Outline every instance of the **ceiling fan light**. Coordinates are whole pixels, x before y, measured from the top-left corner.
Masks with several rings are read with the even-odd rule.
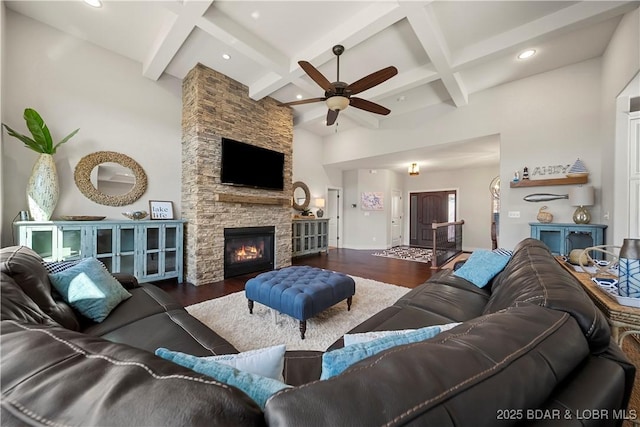
[[[409,166],[408,171],[409,175],[411,176],[415,176],[419,175],[419,167],[417,163],[413,163]]]
[[[333,96],[326,99],[326,104],[327,106],[330,110],[339,111],[343,110],[347,108],[349,104],[349,98],[342,96]]]

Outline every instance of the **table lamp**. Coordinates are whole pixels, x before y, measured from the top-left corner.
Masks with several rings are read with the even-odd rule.
[[[323,210],[321,209],[325,207],[325,199],[321,198],[317,198],[315,201],[315,206],[318,208],[316,212],[316,216],[319,218],[322,218],[324,214]]]
[[[591,215],[586,207],[594,204],[594,186],[578,186],[569,190],[569,199],[571,206],[578,206],[573,215],[573,221],[577,224],[588,224],[591,219]]]

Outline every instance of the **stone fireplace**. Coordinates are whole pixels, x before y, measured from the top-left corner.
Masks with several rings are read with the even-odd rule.
[[[187,282],[198,285],[219,281],[225,279],[225,229],[272,227],[274,243],[273,256],[275,265],[271,268],[281,268],[291,264],[291,211],[293,122],[291,109],[277,106],[277,101],[267,97],[257,101],[249,97],[247,87],[199,63],[183,79],[182,146],[182,215],[187,222],[185,226],[185,273]],[[220,167],[221,141],[224,137],[285,153],[284,178],[284,191],[267,190],[226,185],[220,183]]]

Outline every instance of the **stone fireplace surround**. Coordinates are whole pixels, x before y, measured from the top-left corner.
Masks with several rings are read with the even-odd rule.
[[[274,99],[266,98],[256,101],[248,97],[248,88],[236,81],[199,63],[187,75],[183,81],[182,142],[182,217],[186,220],[185,233],[185,267],[186,281],[195,285],[200,285],[224,280],[224,228],[240,227],[275,226],[275,267],[280,268],[291,265],[291,215],[293,120],[290,108],[279,107]],[[225,137],[285,153],[284,191],[265,190],[225,185],[220,183],[221,137]]]

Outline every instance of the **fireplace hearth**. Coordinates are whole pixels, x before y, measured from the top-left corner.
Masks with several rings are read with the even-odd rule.
[[[227,278],[249,273],[264,271],[274,269],[275,226],[267,226],[265,227],[256,227],[224,228],[224,278]]]

